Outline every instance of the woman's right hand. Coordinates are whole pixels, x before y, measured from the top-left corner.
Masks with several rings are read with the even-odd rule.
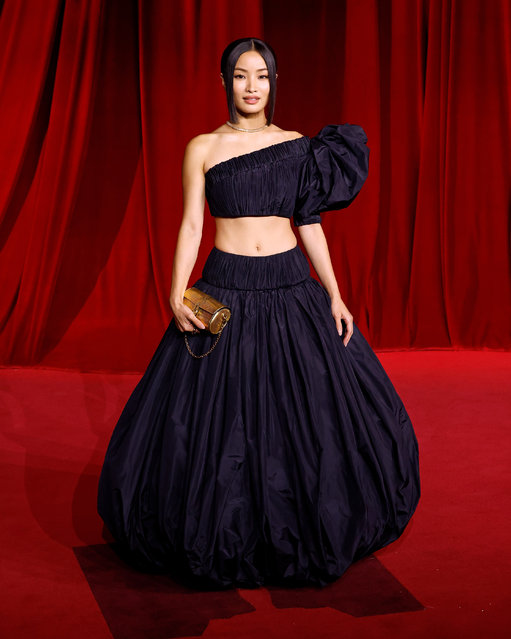
[[[176,325],[181,332],[188,331],[192,331],[197,332],[198,329],[204,329],[205,325],[197,318],[189,307],[182,302],[178,302],[174,303],[170,302],[171,308],[173,312]]]

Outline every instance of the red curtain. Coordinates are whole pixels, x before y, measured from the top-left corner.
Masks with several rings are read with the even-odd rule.
[[[277,51],[280,74],[275,123],[313,136],[326,123],[354,122],[365,127],[371,149],[369,178],[357,200],[346,210],[324,214],[324,225],[341,291],[361,330],[375,348],[509,348],[511,344],[510,204],[511,11],[508,0],[326,0],[311,2],[260,0],[243,3],[233,0],[61,0],[33,1],[5,0],[0,11],[0,364],[37,365],[109,370],[143,370],[171,315],[168,302],[174,247],[181,216],[180,160],[188,138],[217,126],[227,117],[219,75],[219,57],[227,41],[251,34],[266,38]],[[214,236],[214,221],[206,214],[202,247],[191,280],[198,277]]]

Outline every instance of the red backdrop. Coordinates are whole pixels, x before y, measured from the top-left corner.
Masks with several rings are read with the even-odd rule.
[[[325,214],[323,223],[342,294],[362,331],[375,348],[472,347],[509,348],[511,344],[510,212],[511,208],[511,14],[508,0],[326,0],[321,1],[147,0],[5,0],[0,9],[0,364],[78,367],[84,369],[143,370],[171,316],[168,301],[174,247],[181,216],[180,164],[187,139],[219,125],[227,116],[219,75],[219,57],[227,41],[247,35],[263,36],[277,50],[280,80],[275,123],[313,136],[325,123],[356,123],[365,127],[371,152],[369,177],[359,197],[347,210]],[[206,215],[203,243],[190,281],[198,277],[214,236],[214,221]]]

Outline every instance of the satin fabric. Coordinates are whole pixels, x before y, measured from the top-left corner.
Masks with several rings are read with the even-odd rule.
[[[377,358],[356,326],[347,348],[337,332],[327,292],[311,275],[307,258],[299,247],[269,256],[249,256],[227,253],[213,247],[195,285],[231,307],[232,317],[212,354],[198,361],[187,353],[182,334],[172,320],[146,371],[126,405],[109,443],[99,481],[98,511],[129,560],[142,569],[168,571],[214,587],[253,586],[269,583],[324,585],[339,577],[354,560],[388,544],[400,536],[416,507],[420,491],[417,441],[406,409]],[[189,336],[195,352],[205,352],[215,338],[205,333]]]
[[[215,217],[279,216],[293,219],[295,226],[321,222],[321,212],[342,209],[349,205],[359,193],[368,175],[370,149],[366,146],[367,138],[362,126],[347,123],[340,125],[326,125],[312,139],[306,136],[285,141],[217,163],[206,172],[205,181],[206,196],[211,214]]]

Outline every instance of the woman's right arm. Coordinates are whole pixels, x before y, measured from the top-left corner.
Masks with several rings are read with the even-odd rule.
[[[171,288],[169,301],[173,312],[176,325],[180,331],[190,331],[195,328],[204,329],[204,325],[183,302],[183,295],[187,287],[188,281],[197,258],[201,239],[204,217],[205,191],[204,167],[205,136],[197,136],[188,143],[184,154],[182,174],[183,182],[183,216],[179,231],[174,255]]]

